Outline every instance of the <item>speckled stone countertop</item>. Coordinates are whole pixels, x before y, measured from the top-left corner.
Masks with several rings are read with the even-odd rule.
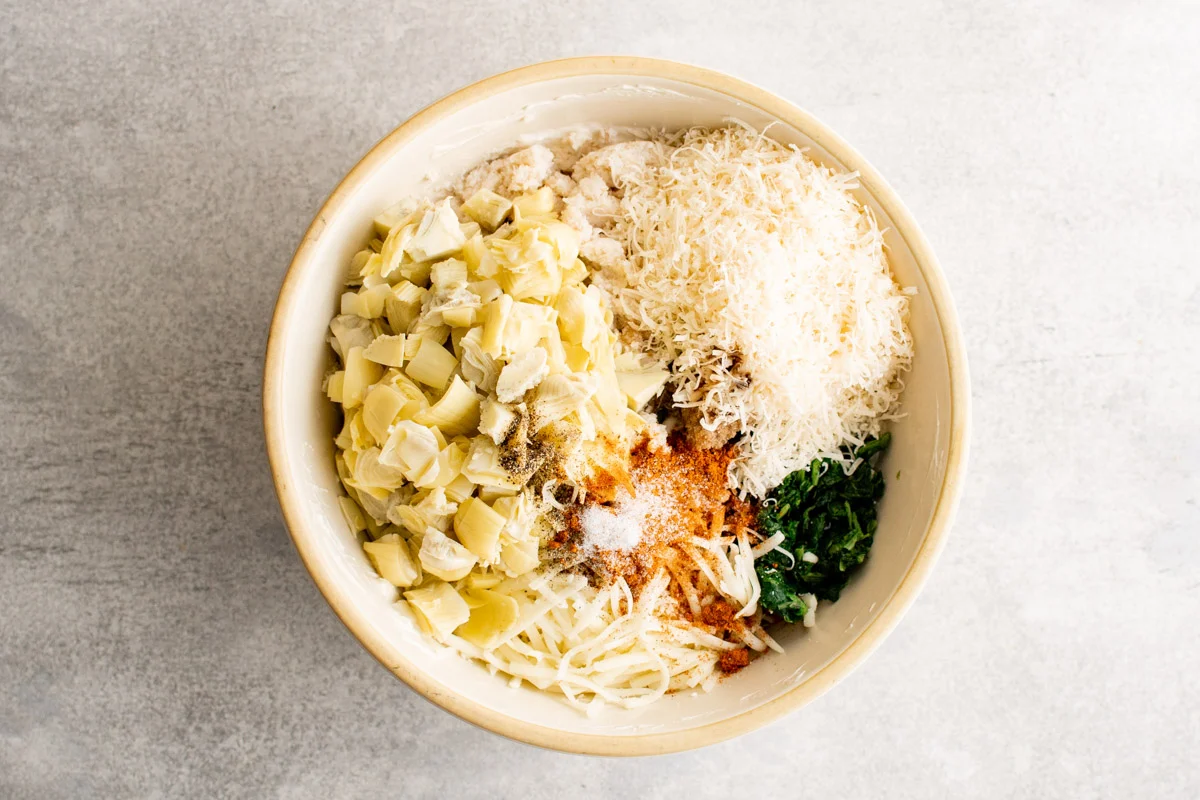
[[[1200,424],[1200,279],[1195,242],[1200,226],[1200,6],[1182,3],[699,2],[513,3],[173,2],[0,2],[0,348],[0,798],[221,797],[515,797],[1194,798],[1200,795]],[[514,66],[554,57],[608,52],[659,56],[700,63],[761,84],[815,113],[859,148],[904,197],[938,251],[957,299],[971,357],[975,419],[970,475],[956,528],[928,587],[897,630],[868,662],[823,699],[764,730],[697,753],[622,762],[567,756],[522,747],[457,721],[391,679],[337,622],[305,573],[286,536],[268,478],[259,419],[261,358],[275,293],[294,246],[326,193],[369,146],[414,111],[462,84]]]

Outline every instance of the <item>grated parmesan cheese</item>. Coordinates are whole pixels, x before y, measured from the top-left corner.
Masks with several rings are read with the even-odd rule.
[[[622,321],[640,334],[658,358],[671,362],[674,406],[698,410],[705,430],[741,430],[740,453],[730,467],[731,484],[742,494],[762,496],[791,472],[822,456],[840,459],[839,446],[879,433],[881,421],[893,416],[902,385],[899,375],[910,365],[913,347],[907,324],[908,297],[891,278],[876,220],[851,194],[857,177],[819,166],[801,152],[740,125],[716,129],[693,129],[668,139],[660,160],[619,176],[621,212],[612,231],[631,256],[621,275],[602,275]]]

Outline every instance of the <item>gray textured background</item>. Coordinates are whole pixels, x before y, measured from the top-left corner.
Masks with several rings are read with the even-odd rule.
[[[1200,508],[1198,214],[1200,191],[1200,11],[1194,3],[1074,2],[731,2],[483,3],[9,2],[0,3],[0,541],[0,797],[564,797],[1196,797],[1200,792]],[[922,598],[881,650],[831,694],[773,727],[695,754],[619,762],[564,756],[516,745],[452,719],[388,677],[333,617],[292,552],[268,480],[259,421],[260,363],[275,292],[293,248],[326,193],[369,146],[412,112],[462,84],[510,67],[552,57],[607,52],[674,57],[727,71],[770,88],[827,120],[880,168],[910,205],[944,262],[968,336],[975,402],[972,469],[955,533]]]

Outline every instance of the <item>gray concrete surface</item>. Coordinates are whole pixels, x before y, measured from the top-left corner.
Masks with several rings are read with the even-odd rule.
[[[1200,9],[1195,4],[1021,0],[1014,2],[499,3],[4,2],[0,6],[0,711],[0,797],[586,797],[1193,798],[1200,795],[1200,507],[1198,202],[1200,195]],[[875,656],[827,697],[772,727],[695,754],[620,762],[559,755],[516,745],[452,719],[388,677],[332,616],[292,552],[268,480],[259,422],[260,362],[275,292],[293,247],[327,191],[369,146],[412,112],[467,81],[549,57],[608,52],[662,56],[705,64],[755,81],[810,109],[862,149],[905,197],[939,252],[957,297],[972,357],[976,419],[971,473],[955,534],[919,603]]]

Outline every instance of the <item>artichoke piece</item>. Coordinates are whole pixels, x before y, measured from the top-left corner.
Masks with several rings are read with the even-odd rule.
[[[447,498],[455,502],[460,503],[471,497],[477,485],[461,472],[461,467],[456,477],[445,486],[444,490]]]
[[[466,241],[457,216],[447,199],[434,208],[426,211],[422,217],[414,235],[404,248],[406,253],[416,262],[432,261],[443,258],[461,250]]]
[[[364,355],[367,359],[386,366],[401,368],[404,362],[405,338],[404,333],[394,335],[382,335],[375,338],[364,350]]]
[[[366,319],[372,319],[382,316],[384,312],[385,302],[390,293],[390,287],[385,283],[372,286],[365,285],[356,293],[350,292],[344,293],[341,297],[341,315],[353,314]]]
[[[480,225],[490,230],[495,230],[504,220],[513,206],[512,202],[500,195],[487,189],[481,189],[469,198],[462,206],[463,213]]]
[[[433,528],[443,533],[450,529],[452,519],[459,505],[450,499],[442,488],[435,488],[422,495],[414,496],[415,503],[411,505],[397,505],[388,509],[388,519],[393,522],[415,533]]]
[[[453,522],[455,532],[460,542],[484,563],[490,563],[496,559],[500,533],[506,522],[505,517],[495,511],[480,499],[472,497],[467,499],[460,505]]]
[[[403,486],[407,480],[403,471],[396,467],[381,462],[379,448],[371,447],[360,452],[355,460],[353,471],[355,485],[361,490],[381,490],[385,495]],[[381,518],[386,515],[386,508],[383,515],[379,515]]]
[[[378,255],[379,263],[378,274],[385,280],[395,273],[403,274],[406,261],[406,248],[412,240],[417,230],[416,222],[406,222],[405,224],[392,228],[386,238]]]
[[[382,535],[377,541],[364,543],[363,548],[377,571],[383,578],[395,586],[405,588],[412,586],[420,580],[421,572],[418,563],[414,560],[406,542],[396,532]]]
[[[454,375],[450,385],[440,399],[429,408],[419,412],[413,417],[413,421],[431,427],[436,427],[446,436],[474,433],[477,429],[480,418],[480,397],[459,376]]]
[[[426,529],[419,552],[419,560],[424,570],[446,581],[456,581],[466,576],[477,563],[477,557],[463,545],[451,539],[435,528]]]
[[[404,280],[393,287],[385,301],[385,312],[389,324],[396,333],[406,332],[418,318],[420,314],[423,300],[428,291],[408,281]]]
[[[363,420],[368,430],[376,442],[387,442],[391,426],[409,401],[400,391],[386,383],[377,383],[366,395],[363,401]]]
[[[331,343],[338,355],[344,359],[346,353],[354,346],[367,347],[372,343],[374,336],[370,322],[361,316],[354,314],[343,314],[335,317],[330,324],[330,329],[333,339]]]
[[[557,197],[551,188],[546,185],[535,191],[521,195],[513,201],[511,205],[514,210],[514,217],[519,220],[531,217],[539,217],[552,214],[557,201]]]
[[[434,264],[431,268],[431,285],[433,289],[445,291],[464,288],[468,283],[467,262],[457,259],[448,259]]]
[[[462,256],[468,267],[469,275],[484,279],[489,279],[496,275],[499,269],[499,265],[496,259],[481,236],[476,235],[468,238],[463,247]]]
[[[405,369],[406,374],[417,382],[425,384],[439,391],[445,387],[458,365],[457,359],[439,343],[432,339],[421,337],[417,351]]]
[[[497,445],[501,444],[507,437],[517,419],[516,414],[512,408],[490,397],[483,400],[480,409],[479,432],[487,436]]]
[[[521,488],[522,482],[515,478],[500,464],[498,447],[488,438],[481,435],[471,440],[467,461],[462,470],[469,480],[483,487],[492,487],[499,490],[504,494],[514,493]]]
[[[343,406],[348,409],[355,407],[362,403],[367,388],[377,382],[383,374],[383,369],[380,365],[366,359],[363,347],[353,347],[346,353],[345,370],[342,393],[343,397]]]
[[[547,424],[563,419],[573,412],[581,412],[596,391],[595,380],[586,374],[557,374],[546,377],[538,386],[533,406],[535,418],[539,429]]]
[[[394,424],[387,440],[382,449],[380,460],[385,464],[402,470],[410,481],[427,470],[439,455],[440,447],[434,432],[427,427],[409,420],[401,420]]]
[[[534,540],[512,542],[503,546],[501,553],[501,560],[505,571],[509,576],[514,577],[524,574],[536,568],[539,564],[538,553],[538,543]]]
[[[626,396],[632,409],[637,410],[641,408],[661,391],[669,377],[669,373],[663,369],[652,369],[639,371],[616,371],[616,380],[620,389]]]
[[[480,345],[483,352],[494,358],[499,358],[502,354],[504,346],[504,335],[514,304],[513,298],[506,294],[501,294],[495,300],[483,307],[481,316],[482,322]]]
[[[341,403],[343,399],[343,391],[345,374],[344,371],[336,371],[328,376],[325,389],[326,393],[330,400],[337,403]]]
[[[339,496],[338,501],[341,511],[352,533],[356,534],[366,529],[366,521],[362,510],[358,503],[348,496]]]
[[[380,237],[387,237],[393,228],[403,226],[412,222],[417,205],[411,198],[406,198],[389,207],[373,219],[373,231]]]
[[[469,619],[456,629],[455,634],[484,649],[491,649],[508,639],[520,616],[519,605],[515,599],[490,589],[479,588],[471,591],[470,596],[475,608],[469,609]]]
[[[439,581],[426,586],[404,592],[404,598],[415,613],[416,619],[422,628],[439,640],[443,640],[470,618],[470,610],[466,603],[454,588],[447,583]]]
[[[544,305],[528,302],[515,302],[510,309],[502,337],[502,354],[506,357],[521,355],[535,346],[546,337],[550,330],[555,327],[557,313],[554,309]]]
[[[515,358],[501,369],[497,383],[497,397],[502,402],[508,403],[518,401],[527,391],[536,387],[548,374],[547,353],[542,347],[533,347]]]
[[[475,324],[477,316],[477,308],[470,306],[460,306],[443,310],[442,315],[444,322],[454,328],[459,329],[463,329],[468,328]]]

